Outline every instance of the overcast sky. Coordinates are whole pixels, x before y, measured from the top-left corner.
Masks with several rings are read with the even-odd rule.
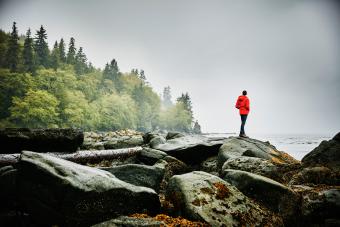
[[[159,94],[167,84],[171,87],[174,99],[182,92],[189,92],[192,99],[195,118],[200,122],[203,132],[239,132],[240,118],[237,111],[234,107],[236,99],[242,90],[246,89],[251,102],[251,112],[247,121],[246,130],[247,134],[258,133],[324,133],[332,135],[340,130],[340,8],[336,1],[320,0],[281,0],[218,1],[178,0],[167,1],[155,0],[106,0],[96,1],[82,0],[76,1],[63,0],[57,1],[41,0],[1,1],[0,20],[0,28],[6,31],[11,31],[12,22],[16,21],[20,33],[24,34],[29,27],[34,30],[38,29],[42,23],[46,29],[50,46],[62,37],[68,42],[70,37],[75,37],[77,47],[82,46],[89,60],[97,67],[102,67],[113,58],[117,60],[121,71],[126,72],[133,68],[144,69],[147,79]]]

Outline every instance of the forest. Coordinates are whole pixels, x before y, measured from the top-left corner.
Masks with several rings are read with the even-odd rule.
[[[192,133],[200,133],[200,126],[194,118],[191,99],[188,93],[184,93],[173,102],[170,87],[165,87],[162,94],[157,94],[147,80],[143,69],[133,69],[129,72],[121,72],[115,59],[110,60],[103,69],[94,67],[88,60],[83,47],[77,47],[75,39],[71,37],[68,46],[63,38],[55,42],[52,49],[48,46],[46,30],[42,25],[33,36],[29,28],[25,35],[19,35],[18,29],[14,21],[10,34],[0,29],[0,128],[11,127],[50,128],[63,128],[67,127],[78,128],[89,131],[110,131],[128,128],[144,132],[159,129]]]

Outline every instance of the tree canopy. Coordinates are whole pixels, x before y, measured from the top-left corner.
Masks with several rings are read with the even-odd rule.
[[[76,48],[74,37],[70,39],[66,53],[64,38],[54,42],[53,48],[49,50],[47,42],[47,33],[43,25],[37,31],[35,37],[31,38],[31,30],[28,29],[25,36],[19,36],[15,21],[10,34],[0,30],[0,127],[74,127],[86,130],[115,130],[127,128],[143,131],[148,131],[157,129],[174,130],[186,132],[200,132],[197,120],[195,128],[191,100],[188,93],[183,93],[177,100],[174,105],[171,100],[171,90],[169,86],[165,88],[162,97],[157,94],[146,79],[146,75],[143,69],[132,69],[131,72],[125,73],[119,70],[118,63],[114,58],[106,64],[103,70],[94,67],[88,60],[83,47]]]

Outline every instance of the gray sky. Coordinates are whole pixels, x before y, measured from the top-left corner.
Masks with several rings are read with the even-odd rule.
[[[174,98],[187,91],[191,95],[195,115],[205,132],[238,132],[240,123],[238,112],[234,107],[236,99],[242,90],[246,89],[251,102],[251,110],[246,127],[247,134],[256,133],[326,133],[332,135],[340,130],[340,8],[336,1],[320,0],[280,0],[219,1],[175,0],[171,1],[151,0],[111,0],[91,1],[12,0],[0,2],[0,28],[10,32],[13,20],[17,22],[20,33],[24,34],[29,27],[35,31],[42,23],[47,30],[50,46],[62,37],[68,42],[70,37],[75,37],[77,47],[82,46],[90,61],[98,68],[115,57],[122,72],[129,71],[133,68],[144,69],[148,80],[159,94],[166,85],[171,86]]]

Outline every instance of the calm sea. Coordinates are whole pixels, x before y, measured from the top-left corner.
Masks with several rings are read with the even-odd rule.
[[[298,160],[301,160],[305,155],[311,151],[316,147],[324,140],[329,140],[335,135],[319,135],[295,134],[297,135],[291,134],[252,134],[254,135],[249,134],[250,137],[256,139],[263,141],[268,141],[278,149],[278,150],[286,152]],[[205,136],[214,137],[224,137],[237,136],[236,134],[216,133],[210,133]]]

